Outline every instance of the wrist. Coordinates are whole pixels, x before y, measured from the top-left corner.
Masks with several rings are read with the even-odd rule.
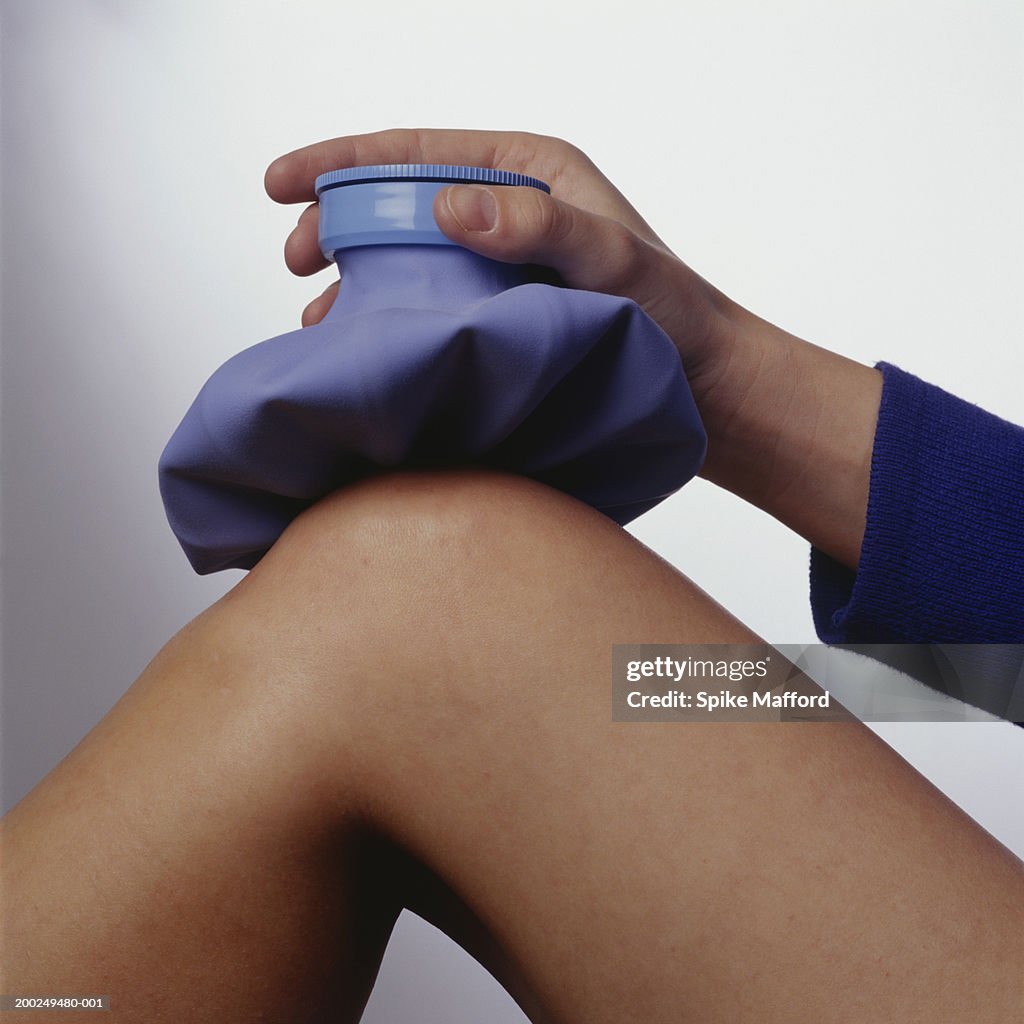
[[[718,335],[723,351],[697,371],[693,388],[709,437],[708,455],[702,475],[774,516],[839,561],[855,569],[864,533],[874,434],[881,393],[880,372],[800,339],[733,304],[723,309]]]

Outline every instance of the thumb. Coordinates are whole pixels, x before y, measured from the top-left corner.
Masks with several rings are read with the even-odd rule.
[[[625,296],[643,305],[657,304],[657,295],[665,289],[673,256],[639,237],[619,221],[583,210],[559,200],[538,189],[529,187],[454,185],[440,191],[435,199],[433,214],[440,228],[451,240],[479,254],[502,262],[539,264],[556,270],[569,286]]]

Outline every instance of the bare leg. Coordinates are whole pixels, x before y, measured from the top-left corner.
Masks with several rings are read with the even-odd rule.
[[[318,1022],[358,1021],[398,909],[382,844],[367,828],[353,796],[322,772],[345,773],[344,751],[329,753],[316,744],[316,712],[307,705],[300,663],[281,673],[255,619],[246,618],[245,602],[229,598],[207,611],[170,642],[110,713],[4,820],[2,993],[32,995],[108,995],[114,1013],[3,1014],[5,1021],[221,1022],[243,1021]],[[248,651],[234,647],[233,622],[254,632]]]
[[[1008,1020],[1021,1006],[1020,865],[862,727],[854,725],[640,726],[610,722],[608,666],[611,642],[750,641],[750,633],[688,582],[607,521],[567,499],[524,481],[466,474],[382,479],[324,501],[295,524],[258,568],[168,647],[107,719],[10,817],[6,879],[11,969],[5,988],[110,992],[129,1020],[322,1020],[326,1004],[356,1012],[398,899],[414,902],[491,966],[538,1021]],[[359,861],[378,831],[427,867],[384,873],[377,885]]]

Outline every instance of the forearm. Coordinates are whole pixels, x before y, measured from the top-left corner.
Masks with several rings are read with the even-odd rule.
[[[727,314],[729,358],[718,364],[724,380],[703,382],[701,409],[710,440],[703,476],[768,512],[841,563],[856,569],[864,533],[873,442],[882,387],[880,372],[804,341],[735,305]]]

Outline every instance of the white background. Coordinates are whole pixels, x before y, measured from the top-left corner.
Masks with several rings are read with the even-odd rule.
[[[109,708],[168,637],[234,583],[239,573],[194,577],[164,521],[156,483],[157,456],[197,389],[217,365],[244,346],[297,327],[300,309],[328,283],[291,278],[280,249],[300,210],[271,204],[262,191],[263,168],[280,152],[330,136],[404,125],[520,129],[564,136],[584,148],[682,258],[738,301],[797,334],[868,363],[884,358],[1017,422],[1024,420],[1024,8],[1018,0],[874,0],[853,4],[724,0],[682,3],[465,3],[155,0],[10,0],[3,5],[3,721],[5,807],[33,786]],[[814,641],[807,599],[807,546],[765,515],[698,481],[637,523],[634,531],[768,639],[782,644]],[[1005,725],[934,725],[878,730],[1005,843],[1024,855],[1024,732]],[[408,915],[400,926],[366,1017],[370,1021],[517,1021],[519,1011],[461,952]]]

